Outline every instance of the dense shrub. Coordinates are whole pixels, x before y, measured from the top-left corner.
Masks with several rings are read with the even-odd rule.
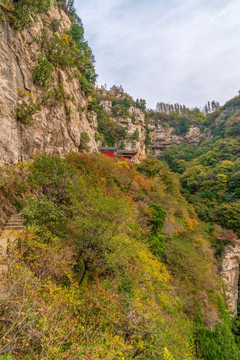
[[[44,154],[41,158],[37,158],[30,166],[31,173],[30,177],[40,189],[41,193],[45,194],[52,201],[61,204],[68,203],[69,199],[69,189],[71,182],[75,180],[76,173],[73,167],[68,164],[57,157],[52,158]]]
[[[240,352],[239,348],[236,344],[235,340],[234,335],[231,331],[230,322],[229,316],[225,310],[223,321],[223,323],[218,323],[213,332],[209,330],[209,329],[205,327],[200,307],[198,302],[196,302],[196,309],[197,307],[195,318],[195,340],[197,355],[201,358],[208,360],[218,359],[223,360],[228,360],[230,355],[231,360],[239,360]],[[222,301],[219,297],[218,300],[221,304]],[[224,305],[220,306],[224,309]]]
[[[151,144],[151,141],[150,130],[147,126],[146,129],[146,134],[144,143],[145,143],[146,151],[146,153],[148,149]]]
[[[8,17],[8,13],[13,11],[13,6],[11,2],[7,0],[2,0],[0,4],[0,23],[7,21]]]
[[[83,65],[83,55],[74,45],[72,41],[70,36],[66,34],[60,36],[60,37],[56,34],[51,35],[44,31],[43,36],[43,41],[44,51],[48,60],[55,66],[60,68],[64,70],[68,67],[75,67]]]
[[[177,135],[184,135],[188,132],[189,128],[189,124],[188,126],[186,119],[182,118],[184,119],[180,119],[179,123],[175,129],[175,132],[173,132]]]
[[[89,151],[90,147],[89,148],[88,144],[90,141],[90,139],[86,132],[82,132],[80,136],[80,149],[82,150]]]
[[[82,88],[86,93],[91,93],[97,77],[95,71],[93,63],[94,63],[94,58],[92,54],[91,50],[88,45],[85,41],[80,41],[73,30],[73,34],[76,40],[73,39],[72,34],[71,36],[72,31],[68,32],[68,34],[64,34],[60,36],[56,34],[51,34],[44,30],[42,33],[42,44],[45,55],[47,59],[54,67],[58,67],[64,70],[67,68],[74,68],[76,78],[78,78]],[[80,26],[74,23],[73,27],[75,26],[79,27]]]
[[[167,213],[163,209],[161,205],[159,204],[152,203],[149,207],[152,213],[150,222],[151,226],[151,230],[149,234],[149,236],[150,248],[153,253],[154,254],[160,258],[162,257],[165,252],[166,248],[165,247],[165,240],[163,234],[163,226]]]
[[[50,25],[53,32],[57,32],[59,29],[60,25],[60,21],[57,19],[53,19]]]
[[[240,216],[240,200],[237,201],[223,204],[219,207],[217,207],[213,216],[213,220],[218,223],[229,229],[233,229],[240,238],[240,224],[239,220]]]
[[[76,173],[72,167],[60,159],[45,156],[33,162],[30,168],[32,187],[40,186],[44,195],[36,198],[30,197],[23,213],[30,232],[23,236],[24,246],[23,263],[14,264],[8,278],[5,301],[2,311],[4,315],[4,326],[8,333],[0,340],[6,352],[10,350],[16,351],[23,356],[40,354],[46,358],[75,355],[80,357],[84,354],[90,341],[93,345],[89,355],[100,356],[108,359],[123,352],[130,358],[140,350],[152,357],[156,352],[160,355],[165,344],[176,356],[178,350],[168,338],[167,327],[161,329],[162,347],[156,346],[159,334],[150,331],[150,319],[157,324],[161,319],[156,308],[172,306],[167,297],[157,294],[157,289],[165,288],[169,277],[165,267],[152,257],[144,244],[133,240],[137,235],[137,212],[135,206],[122,194],[108,193],[103,185],[95,187],[93,174],[75,177]],[[94,337],[90,337],[85,345],[83,341],[80,348],[75,347],[80,338],[90,330],[92,321],[95,327]],[[152,309],[145,305],[145,295],[139,291],[142,283],[146,283],[146,291],[150,294]],[[27,348],[21,338],[16,335],[17,331],[25,332],[30,339]],[[25,317],[10,316],[20,306],[25,306]],[[185,340],[180,344],[182,351],[190,356],[191,352]],[[64,339],[69,330],[72,334],[70,344],[65,347]],[[41,329],[41,323],[45,315],[48,320],[47,328]],[[125,312],[130,313],[134,310],[134,318],[122,317]],[[153,216],[154,228],[160,226],[158,219]],[[17,338],[13,346],[8,346],[8,339]],[[182,331],[188,339],[188,323]],[[21,295],[23,291],[27,296],[29,307]],[[51,347],[45,345],[45,341],[51,338]],[[35,318],[31,319],[30,310],[34,309]],[[20,269],[26,283],[18,276]],[[133,280],[136,265],[139,273]],[[121,174],[125,167],[121,164],[119,170]],[[112,328],[112,323],[117,323],[117,329]],[[114,339],[117,335],[118,342],[114,346]],[[18,320],[18,326],[11,327]],[[67,251],[67,245],[73,248]],[[150,333],[145,339],[144,333]],[[177,333],[171,335],[177,339]],[[81,164],[81,157],[76,158]],[[88,295],[84,290],[87,285]],[[57,318],[62,320],[58,325]],[[77,327],[79,320],[82,325]],[[21,302],[16,301],[20,296]],[[67,303],[72,305],[66,308]],[[67,261],[67,255],[71,260]],[[152,282],[149,277],[153,276]]]
[[[18,29],[22,30],[28,25],[32,25],[35,20],[37,15],[48,10],[50,8],[51,4],[51,0],[19,0],[15,2],[14,3],[14,7],[13,16],[15,17],[14,26]]]
[[[88,42],[84,40],[84,30],[82,24],[78,24],[76,23],[71,26],[69,33],[72,37],[73,41],[74,41],[76,46],[84,55],[84,69],[82,73],[84,77],[90,84],[94,85],[97,77],[94,66],[95,59],[91,49],[88,44]]]
[[[38,64],[33,70],[33,80],[35,84],[41,86],[45,89],[47,89],[49,86],[51,78],[52,72],[52,66],[48,60],[46,58],[43,52],[38,56]]]
[[[139,133],[138,129],[136,129],[133,134],[132,139],[138,141],[139,139]]]
[[[162,164],[159,162],[151,158],[147,158],[146,160],[143,160],[141,164],[137,166],[138,171],[151,178],[153,178],[160,174],[162,168]]]
[[[124,116],[128,117],[130,116],[129,111],[130,106],[132,105],[130,100],[126,97],[122,99],[116,99],[112,100],[112,114],[115,116],[124,117]]]
[[[17,114],[17,119],[23,123],[26,124],[31,124],[32,118],[37,112],[41,110],[41,104],[37,103],[34,103],[31,99],[27,102],[23,100],[21,104],[18,106],[16,110]]]
[[[97,112],[98,128],[98,132],[104,136],[104,145],[110,146],[114,146],[118,140],[124,140],[126,136],[126,129],[122,126],[118,124],[111,118],[109,116],[104,110],[99,109],[98,114]]]

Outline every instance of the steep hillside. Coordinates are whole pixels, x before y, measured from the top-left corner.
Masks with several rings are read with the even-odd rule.
[[[182,193],[185,197],[194,207],[201,220],[205,222],[204,226],[209,234],[214,234],[216,227],[218,227],[220,234],[212,240],[212,245],[215,252],[215,257],[219,260],[221,271],[221,276],[226,282],[226,292],[228,296],[229,309],[236,318],[236,327],[235,331],[239,335],[238,327],[239,317],[239,264],[238,251],[240,232],[240,159],[240,97],[238,96],[228,101],[225,105],[206,117],[206,123],[212,135],[212,139],[202,141],[196,146],[192,146],[184,144],[179,146],[175,145],[162,152],[161,159],[167,162],[170,168],[179,175]]]
[[[2,167],[2,193],[22,212],[27,230],[15,234],[17,239],[9,249],[10,263],[6,257],[1,260],[3,264],[9,264],[8,269],[1,281],[0,318],[0,355],[13,359],[39,358],[50,359],[66,359],[70,357],[81,359],[161,359],[227,359],[226,354],[232,353],[231,359],[239,359],[240,353],[230,329],[231,324],[221,298],[221,285],[218,279],[213,254],[209,244],[209,236],[204,231],[193,209],[180,194],[178,182],[175,176],[169,172],[164,164],[153,160],[146,160],[139,165],[138,172],[133,164],[97,155],[85,155],[71,154],[64,160],[54,157],[43,156],[32,163],[13,167],[11,171]]]
[[[212,139],[203,141],[197,146],[190,146],[186,145],[170,147],[163,152],[161,158],[167,162],[172,170],[180,174],[180,179],[183,191],[187,198],[194,206],[200,218],[206,222],[221,224],[224,228],[235,231],[240,237],[240,229],[239,225],[240,213],[240,164],[239,160],[240,154],[240,97],[236,97],[229,101],[221,108],[217,111],[207,116],[207,123],[212,135]]]

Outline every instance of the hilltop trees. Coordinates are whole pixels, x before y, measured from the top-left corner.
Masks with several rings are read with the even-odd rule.
[[[220,106],[219,102],[215,101],[208,101],[208,103],[204,106],[203,110],[205,114],[206,115],[207,115],[214,112],[220,108]]]
[[[187,109],[185,105],[181,105],[177,103],[173,104],[170,104],[162,102],[158,102],[156,106],[156,110],[159,112],[163,113],[168,114],[172,113],[185,114]]]
[[[58,5],[64,10],[74,23],[76,23],[82,26],[82,22],[80,17],[77,15],[76,10],[74,4],[74,0],[57,0]]]
[[[143,112],[144,111],[146,110],[146,100],[142,99],[136,99],[136,107],[140,108]]]
[[[189,112],[194,111],[201,111],[200,109],[196,107],[197,108],[190,109],[184,105],[180,105],[179,103],[169,104],[171,103],[158,102],[156,105],[156,111],[166,114],[170,114],[174,113],[183,115],[187,115]],[[203,107],[202,112],[206,115],[216,111],[220,106],[219,102],[215,101],[208,101],[208,103]]]

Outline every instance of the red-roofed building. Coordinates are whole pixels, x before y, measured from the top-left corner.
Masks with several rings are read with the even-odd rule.
[[[104,155],[107,156],[114,158],[118,157],[119,158],[130,160],[137,154],[137,151],[125,150],[117,150],[117,148],[111,147],[99,147],[99,152]]]
[[[112,158],[115,158],[117,154],[117,149],[113,147],[99,147],[98,149],[100,153],[106,156],[108,156]]]
[[[123,150],[118,150],[117,153],[117,157],[124,159],[132,160],[133,158],[137,153],[137,151]]]

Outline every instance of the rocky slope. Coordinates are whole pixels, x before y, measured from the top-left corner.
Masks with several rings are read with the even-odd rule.
[[[162,151],[164,149],[173,145],[187,144],[192,145],[198,145],[200,141],[204,139],[209,138],[210,134],[206,132],[201,132],[200,127],[194,125],[190,126],[186,134],[184,135],[176,135],[174,127],[168,126],[164,126],[161,122],[157,123],[154,121],[150,121],[148,127],[150,131],[151,142],[150,153],[156,156],[160,156]]]
[[[44,16],[40,17],[34,25],[22,31],[15,30],[7,22],[0,25],[0,144],[0,163],[14,163],[28,159],[34,155],[45,151],[52,154],[64,154],[71,150],[78,151],[81,147],[81,133],[85,131],[90,139],[88,145],[92,151],[97,148],[94,136],[97,127],[95,114],[87,110],[88,99],[82,90],[78,80],[73,77],[73,72],[69,69],[65,70],[53,69],[53,89],[62,84],[66,98],[63,104],[53,99],[45,105],[42,101],[44,91],[38,86],[34,85],[32,76],[40,51],[41,38],[43,28],[51,32],[50,25],[53,20],[59,21],[60,27],[57,33],[61,34],[70,28],[70,20],[64,12],[56,7],[52,7]],[[41,105],[41,110],[33,115],[31,125],[22,123],[17,120],[16,111],[24,102],[28,104],[32,101]]]

